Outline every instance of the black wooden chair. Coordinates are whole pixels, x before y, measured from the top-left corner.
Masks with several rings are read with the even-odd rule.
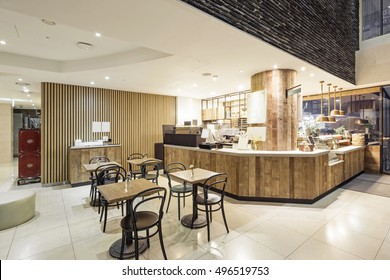
[[[154,160],[148,160],[143,163],[142,163],[140,167],[141,171],[141,177],[139,178],[145,178],[143,179],[149,180],[158,185],[158,179],[159,175],[160,163]]]
[[[135,165],[130,163],[128,163],[129,167],[129,176],[130,178],[135,179],[141,175],[141,173],[140,166]],[[127,160],[138,159],[142,159],[146,156],[144,154],[140,153],[133,153],[128,156]]]
[[[206,215],[207,229],[208,241],[210,241],[210,224],[212,221],[212,213],[221,210],[225,227],[228,234],[229,232],[224,207],[224,202],[225,190],[227,182],[228,177],[225,173],[221,173],[210,177],[204,183],[201,187],[203,188],[203,193],[197,194],[193,201],[197,206],[199,211],[204,211]],[[211,189],[218,191],[216,192],[211,192]],[[212,208],[213,206],[217,206],[217,208]]]
[[[122,234],[122,241],[120,255],[120,259],[123,259],[124,246],[129,244],[134,241],[135,259],[139,260],[139,240],[146,240],[148,249],[150,246],[150,238],[157,234],[159,235],[160,244],[164,259],[167,259],[163,240],[162,227],[163,209],[166,197],[166,189],[162,187],[157,187],[138,193],[131,201],[129,207],[130,213],[121,220]],[[140,233],[144,233],[141,237]],[[149,232],[153,229],[152,233]]]
[[[193,191],[193,187],[192,185],[185,182],[181,184],[175,184],[173,183],[171,178],[170,173],[178,171],[182,171],[186,170],[186,168],[184,164],[180,162],[173,162],[165,166],[164,172],[166,175],[168,180],[168,184],[170,192],[169,193],[169,197],[166,209],[167,214],[169,209],[171,198],[172,197],[177,197],[178,203],[178,220],[180,220],[180,199],[183,198],[183,206],[185,206],[185,198],[191,196]]]
[[[91,183],[90,193],[91,203],[92,206],[97,206],[96,203],[97,194],[96,185],[96,179],[95,172],[90,172],[90,176],[89,179]],[[110,162],[109,158],[104,156],[95,156],[89,160],[89,164],[101,163],[106,162]]]
[[[99,186],[126,180],[127,178],[127,173],[125,169],[118,165],[114,164],[107,164],[109,165],[101,166],[103,168],[98,168],[96,176],[97,186]],[[121,207],[122,215],[123,217],[124,213],[123,206],[125,202],[124,201],[118,202],[114,204],[110,204],[99,192],[99,196],[100,204],[99,206],[100,220],[101,223],[104,214],[103,227],[103,233],[106,229],[107,219],[108,208],[112,206],[116,206],[117,208]],[[102,207],[101,212],[100,207]]]

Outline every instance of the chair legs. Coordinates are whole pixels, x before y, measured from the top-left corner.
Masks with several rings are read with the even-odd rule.
[[[165,251],[165,247],[164,245],[162,232],[161,223],[159,223],[158,226],[159,234],[160,246],[165,260],[167,260],[167,256]]]
[[[227,233],[229,233],[229,229],[228,227],[226,218],[224,208],[223,199],[221,202],[221,209],[224,222]]]

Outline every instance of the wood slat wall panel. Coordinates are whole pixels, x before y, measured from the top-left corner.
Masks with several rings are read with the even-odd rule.
[[[154,155],[154,143],[162,141],[162,124],[175,124],[176,114],[176,97],[159,95],[138,93],[115,90],[49,83],[42,83],[41,88],[42,108],[41,112],[42,116],[42,154],[41,171],[43,183],[51,183],[67,181],[67,147],[73,145],[75,139],[81,139],[85,141],[101,139],[102,135],[108,135],[114,142],[122,145],[121,164],[127,168],[126,160],[128,155],[135,152],[149,153],[150,157]],[[101,133],[92,133],[92,121],[107,121],[111,123],[111,132],[107,134]]]

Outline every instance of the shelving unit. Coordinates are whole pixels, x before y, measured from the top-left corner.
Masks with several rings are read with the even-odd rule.
[[[203,124],[213,123],[219,121],[225,123],[229,123],[232,128],[237,128],[241,129],[246,130],[247,124],[247,94],[251,91],[244,91],[240,92],[232,93],[220,96],[207,99],[203,99],[201,102],[202,106],[202,120]]]

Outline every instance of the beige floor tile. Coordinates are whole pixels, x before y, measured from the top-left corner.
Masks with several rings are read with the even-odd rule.
[[[75,255],[73,249],[73,245],[68,245],[61,247],[57,248],[47,251],[28,257],[24,258],[24,260],[76,260]]]
[[[113,259],[109,254],[109,249],[112,244],[117,240],[121,238],[121,234],[102,234],[98,236],[93,237],[78,242],[74,242],[73,244],[76,260],[100,260]]]
[[[336,228],[344,228],[356,231],[367,235],[375,238],[383,240],[386,236],[390,229],[390,224],[382,223],[371,218],[361,217],[363,216],[358,216],[348,213],[343,212],[335,217],[328,225],[334,226]]]
[[[295,260],[358,260],[362,258],[360,258],[352,254],[346,252],[330,245],[313,239],[309,239],[295,250],[293,253],[288,256],[288,259]]]
[[[286,227],[281,226],[271,222],[266,222],[243,234],[259,242],[265,246],[282,255],[286,257],[308,239],[308,236],[298,232],[291,230]]]
[[[375,257],[376,260],[390,260],[390,242],[388,241],[384,241],[379,250],[377,255]]]
[[[316,219],[311,215],[306,216],[301,213],[294,212],[290,212],[286,211],[276,216],[271,221],[276,224],[287,228],[296,232],[302,233],[307,236],[311,236],[316,232],[323,226],[327,223],[320,219]]]
[[[350,229],[346,226],[335,223],[336,224],[329,224],[325,226],[318,232],[312,237],[317,240],[331,245],[344,251],[348,252],[361,258],[370,260],[374,259],[382,243],[382,240],[374,238],[356,231]]]
[[[248,237],[244,235],[240,235],[234,239],[222,245],[218,246],[212,246],[209,250],[209,254],[215,258],[215,259],[224,260],[280,260],[284,259],[284,256],[278,253]],[[250,250],[247,249],[250,248]]]
[[[9,251],[11,245],[15,234],[16,228],[17,227],[12,227],[14,228],[5,229],[0,231],[0,260],[6,260],[8,255]]]
[[[8,259],[21,259],[47,251],[56,248],[71,244],[70,234],[67,226],[62,226],[57,228],[48,230],[25,236],[18,238],[14,238],[11,247],[9,254]]]

